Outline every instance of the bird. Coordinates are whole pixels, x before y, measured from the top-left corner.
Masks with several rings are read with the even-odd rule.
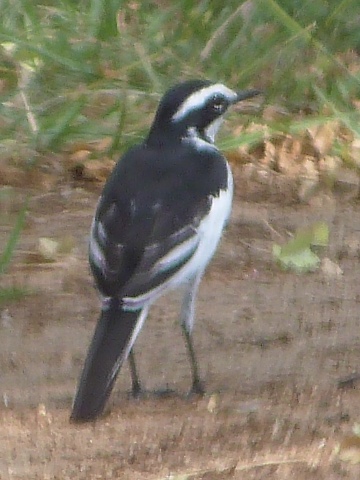
[[[229,107],[241,101],[261,94],[260,90],[254,89],[235,91],[220,83],[196,79],[182,82],[169,89],[161,99],[148,134],[143,142],[131,148],[119,160],[106,182],[98,202],[90,230],[89,249],[89,264],[101,301],[101,311],[77,387],[70,418],[71,422],[84,422],[96,420],[103,412],[120,369],[125,361],[129,361],[133,395],[138,397],[142,390],[135,362],[134,343],[145,322],[150,306],[168,291],[182,288],[180,322],[189,357],[192,376],[192,394],[203,394],[204,390],[192,339],[197,291],[205,270],[214,254],[231,211],[233,191],[233,178],[228,162],[214,143],[216,134]]]

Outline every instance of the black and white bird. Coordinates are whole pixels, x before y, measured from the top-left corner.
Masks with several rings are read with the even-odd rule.
[[[169,90],[161,100],[149,133],[144,142],[129,150],[119,161],[109,178],[100,197],[91,229],[89,252],[90,265],[102,303],[102,309],[81,375],[71,414],[72,421],[91,421],[102,413],[120,368],[125,360],[129,359],[133,394],[138,395],[141,389],[135,364],[133,345],[143,325],[151,305],[163,294],[182,285],[184,289],[180,319],[190,358],[193,379],[192,392],[203,393],[203,387],[200,379],[191,336],[194,320],[196,294],[203,274],[216,249],[231,209],[233,189],[232,175],[227,161],[214,144],[214,139],[229,106],[261,93],[257,90],[235,92],[221,84],[200,80],[192,80],[177,85]]]

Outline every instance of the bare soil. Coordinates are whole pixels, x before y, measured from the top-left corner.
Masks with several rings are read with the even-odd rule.
[[[121,372],[105,416],[93,424],[75,425],[69,423],[71,404],[79,374],[98,314],[99,304],[87,266],[87,236],[99,189],[91,191],[68,184],[58,186],[49,192],[32,191],[27,223],[9,272],[1,278],[3,285],[24,285],[31,288],[32,294],[0,306],[0,479],[157,479],[269,479],[360,479],[360,465],[343,462],[336,453],[336,447],[359,421],[360,381],[349,382],[340,389],[338,382],[360,369],[359,288],[359,252],[360,210],[357,202],[326,196],[312,205],[301,205],[295,200],[292,185],[277,180],[263,184],[244,178],[237,172],[237,192],[232,219],[218,252],[203,281],[199,295],[194,340],[208,394],[203,398],[187,398],[186,393],[190,385],[189,363],[177,319],[178,305],[176,292],[155,305],[135,346],[143,385],[150,391],[166,387],[174,389],[178,394],[162,398],[150,394],[146,399],[134,400],[127,395],[130,383],[127,365]],[[320,219],[327,221],[331,229],[331,243],[325,254],[342,268],[343,275],[320,271],[304,275],[281,271],[273,262],[271,252],[273,242],[282,242],[298,227]],[[36,261],[36,245],[40,237],[67,238],[74,245],[72,251],[58,256],[55,262]],[[6,219],[13,218],[24,194],[17,192],[14,202],[6,205]],[[10,230],[10,220],[0,228],[0,243],[4,244]]]

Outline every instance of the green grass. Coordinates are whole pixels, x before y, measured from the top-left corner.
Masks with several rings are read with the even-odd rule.
[[[32,293],[29,289],[28,289],[24,287],[15,286],[11,287],[1,287],[0,290],[0,306],[9,304],[9,302],[15,302],[24,298],[24,296],[28,295]]]
[[[4,247],[0,253],[0,279],[1,281],[1,276],[5,274],[8,268],[12,258],[21,233],[25,223],[28,201],[26,200],[20,210],[16,217],[16,219],[11,231],[7,239]],[[0,286],[0,305],[5,302],[17,300],[27,293],[27,290],[21,287],[13,286],[15,287],[6,287]]]
[[[33,162],[39,152],[62,151],[69,143],[80,139],[86,141],[111,135],[113,139],[112,154],[125,148],[143,135],[159,97],[170,85],[186,78],[203,77],[226,82],[231,87],[259,86],[267,91],[267,102],[282,106],[292,113],[305,112],[314,116],[321,115],[325,107],[330,115],[353,125],[359,125],[351,102],[360,87],[359,73],[353,69],[360,46],[360,6],[357,0],[299,1],[256,0],[245,2],[231,0],[223,4],[214,0],[205,0],[195,3],[189,0],[148,2],[124,2],[119,0],[47,1],[18,0],[15,7],[12,0],[3,0],[0,5],[0,67],[2,75],[0,115],[2,119],[0,142],[7,144],[13,139],[30,147],[30,155],[24,161]]]
[[[27,208],[27,200],[22,207],[16,218],[16,220],[11,232],[10,233],[7,241],[4,248],[0,254],[0,276],[5,273],[8,267],[14,252],[15,248],[24,225],[26,216]]]

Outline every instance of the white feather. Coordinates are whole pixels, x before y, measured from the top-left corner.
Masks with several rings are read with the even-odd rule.
[[[111,384],[119,369],[122,364],[127,358],[139,333],[142,328],[148,314],[149,307],[145,307],[141,312],[138,318],[134,329],[125,349],[120,357],[113,367],[113,368],[108,378],[108,385]],[[105,309],[106,307],[106,299],[105,301]]]
[[[95,218],[94,218],[92,222],[90,235],[89,250],[89,254],[93,262],[99,269],[103,270],[104,266],[104,255],[102,251],[101,247],[97,241],[95,235],[95,229],[97,228]]]
[[[221,94],[228,98],[231,101],[236,100],[237,94],[233,91],[222,84],[213,84],[195,92],[188,97],[180,106],[172,118],[173,121],[178,121],[184,118],[187,114],[193,110],[197,110],[202,108],[206,103],[210,97],[216,94]]]
[[[182,262],[182,260],[188,256],[197,244],[199,240],[197,235],[185,241],[171,250],[164,256],[158,261],[154,264],[153,271],[154,275],[159,272],[163,272],[168,270]]]
[[[194,147],[198,150],[204,150],[208,149],[213,150],[218,150],[216,146],[212,143],[203,139],[199,134],[195,127],[190,127],[187,131],[187,136],[182,139],[183,141],[187,142],[191,142]]]
[[[214,143],[216,135],[224,120],[225,119],[221,116],[214,120],[209,126],[205,128],[205,133],[206,137],[210,139],[211,142]]]
[[[97,231],[99,240],[102,245],[105,245],[107,237],[107,235],[105,229],[102,223],[102,222],[99,221],[97,224]]]

